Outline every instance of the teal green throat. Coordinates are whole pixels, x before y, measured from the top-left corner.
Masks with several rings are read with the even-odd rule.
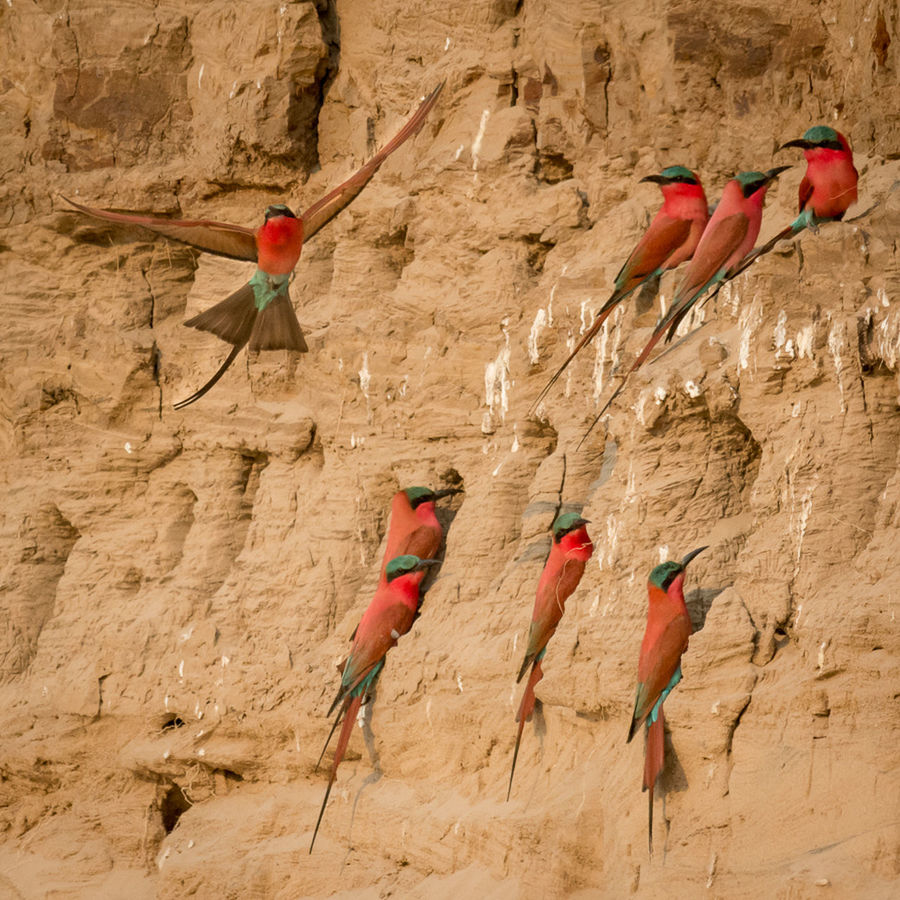
[[[254,294],[254,303],[258,310],[262,311],[280,295],[287,293],[290,277],[290,273],[282,275],[273,275],[266,273],[258,268],[249,282]]]

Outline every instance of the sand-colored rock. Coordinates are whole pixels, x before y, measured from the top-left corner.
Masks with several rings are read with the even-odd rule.
[[[900,534],[900,312],[900,118],[897,8],[886,2],[695,3],[475,0],[464,5],[364,0],[309,3],[56,4],[12,0],[0,5],[2,180],[0,187],[0,611],[0,896],[19,897],[818,897],[894,897],[900,872],[900,790],[896,543]],[[845,221],[781,245],[691,318],[698,331],[636,377],[579,452],[575,448],[620,367],[646,338],[656,313],[627,303],[531,418],[531,402],[599,306],[659,197],[640,177],[677,162],[697,168],[713,200],[733,171],[801,161],[777,146],[824,121],[850,136],[861,175],[859,202]],[[109,208],[159,211],[255,225],[270,201],[303,209],[353,171],[442,79],[445,91],[421,133],[386,163],[358,200],[304,248],[292,291],[311,352],[244,355],[208,396],[179,413],[171,408],[214,371],[226,346],[181,322],[234,289],[251,269],[70,213],[59,194]],[[446,558],[413,629],[390,654],[371,719],[372,745],[354,733],[312,857],[306,852],[326,780],[315,768],[348,639],[375,587],[390,498],[403,485],[461,483],[466,493],[442,502]],[[709,543],[690,569],[688,602],[695,624],[681,683],[667,703],[667,763],[657,801],[656,855],[648,859],[640,741],[624,744],[651,566]],[[597,549],[544,660],[541,715],[525,731],[512,800],[505,802],[519,690],[514,683],[551,522],[559,508],[584,511]],[[802,163],[769,191],[763,238],[792,219]]]

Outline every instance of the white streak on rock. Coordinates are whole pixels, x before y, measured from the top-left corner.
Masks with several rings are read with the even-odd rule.
[[[739,371],[748,369],[750,365],[750,353],[752,337],[762,321],[762,306],[755,295],[748,309],[741,313],[738,324],[741,331],[739,353]]]
[[[542,330],[548,323],[548,317],[546,312],[542,307],[538,310],[529,334],[528,343],[528,351],[530,360],[533,366],[539,361],[539,357],[538,339]]]
[[[359,385],[368,406],[369,400],[369,389],[371,381],[371,376],[368,363],[368,353],[364,351],[362,365],[358,373],[359,377]]]
[[[796,336],[796,345],[797,357],[801,359],[805,358],[814,359],[813,345],[814,333],[814,326],[810,323],[799,330]]]
[[[595,402],[599,402],[603,394],[605,365],[609,334],[609,320],[607,319],[602,325],[596,339],[596,348],[593,374],[592,378],[593,384],[593,394]]]
[[[485,390],[485,403],[488,408],[483,417],[482,430],[484,434],[494,433],[498,414],[501,422],[505,420],[505,416],[508,409],[510,382],[509,376],[510,346],[509,333],[507,329],[508,319],[504,319],[501,325],[505,339],[505,343],[494,360],[486,364],[484,380]]]
[[[844,389],[842,378],[844,366],[841,356],[841,351],[844,335],[844,330],[843,323],[834,322],[828,336],[828,346],[831,353],[835,369],[835,372],[840,394],[840,406],[842,414],[847,412]]]
[[[477,171],[479,163],[479,154],[483,141],[488,121],[490,117],[490,109],[485,109],[482,113],[478,130],[472,145],[472,165],[473,171]]]

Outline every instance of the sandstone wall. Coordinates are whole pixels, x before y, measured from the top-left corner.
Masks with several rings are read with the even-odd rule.
[[[898,365],[900,358],[900,119],[897,6],[881,0],[753,2],[534,0],[118,3],[9,0],[0,6],[2,164],[0,258],[0,682],[0,895],[12,897],[622,897],[893,897],[899,870],[897,569],[892,548],[900,536]],[[735,171],[798,162],[769,193],[763,237],[792,219],[803,167],[798,154],[775,148],[823,121],[851,137],[860,174],[859,221],[825,226],[763,259],[693,319],[704,328],[638,375],[580,451],[575,449],[618,365],[643,344],[656,312],[626,304],[532,418],[530,403],[599,306],[659,197],[638,179],[675,162],[697,169],[712,200]],[[354,170],[442,79],[446,88],[422,133],[390,159],[357,201],[304,248],[292,290],[311,352],[244,355],[206,398],[179,413],[171,409],[219,365],[225,345],[181,323],[237,287],[251,268],[67,213],[61,193],[95,205],[256,224],[270,201],[303,209]],[[448,529],[444,564],[415,626],[391,653],[379,687],[370,749],[355,733],[312,857],[306,852],[326,781],[314,770],[338,678],[334,667],[375,586],[390,497],[400,486],[463,484],[441,514]],[[680,685],[667,703],[667,763],[657,803],[656,854],[648,859],[640,741],[625,745],[650,567],[705,543],[687,578],[695,626]],[[525,732],[512,800],[504,803],[519,692],[514,683],[551,522],[559,508],[584,510],[597,548],[544,661],[543,716]]]

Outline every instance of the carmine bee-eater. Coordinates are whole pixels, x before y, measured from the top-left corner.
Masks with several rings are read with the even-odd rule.
[[[378,586],[374,596],[356,628],[351,652],[344,667],[339,691],[328,712],[329,717],[339,706],[339,711],[329,737],[329,742],[339,719],[343,720],[326,791],[311,841],[309,852],[313,850],[316,837],[339,766],[347,747],[352,729],[360,707],[372,689],[384,665],[386,654],[411,627],[420,603],[419,576],[423,569],[440,561],[432,559],[421,559],[413,555],[403,555],[391,560],[386,567],[386,580]]]
[[[593,545],[585,527],[589,522],[574,513],[566,513],[557,517],[552,526],[552,541],[550,553],[538,583],[526,653],[517,678],[517,683],[521,681],[527,670],[531,668],[516,718],[518,727],[507,795],[509,799],[521,739],[525,722],[531,718],[536,702],[534,688],[543,676],[541,663],[546,651],[548,642],[555,632],[565,610],[565,602],[579,584],[587,562],[593,554]]]
[[[657,343],[668,330],[670,339],[681,321],[695,303],[710,288],[733,276],[728,273],[751,250],[760,230],[763,204],[768,185],[790,166],[772,168],[766,172],[741,172],[726,184],[720,201],[706,227],[674,295],[670,308],[657,325],[650,339],[620,384],[594,420],[582,442],[609,406],[624,388],[628,377],[641,366]]]
[[[462,492],[463,488],[447,488],[436,491],[418,485],[396,492],[392,501],[391,513],[381,577],[381,583],[386,579],[386,568],[389,561],[401,555],[410,554],[423,558],[431,558],[437,555],[444,534],[435,512],[435,502],[439,499]],[[419,577],[424,580],[424,571]]]
[[[638,667],[638,681],[634,709],[627,739],[629,743],[642,725],[646,724],[643,790],[649,790],[649,850],[652,855],[653,798],[655,783],[663,767],[664,759],[664,729],[663,702],[682,677],[680,660],[687,647],[692,628],[683,593],[685,570],[689,562],[707,547],[702,547],[691,552],[680,562],[669,561],[658,565],[651,571],[648,582],[648,611],[646,629],[641,646]]]
[[[841,220],[849,207],[857,200],[858,173],[853,163],[853,154],[846,137],[828,126],[820,125],[809,129],[802,138],[785,143],[779,148],[796,147],[803,149],[807,169],[799,188],[798,217],[764,245],[747,255],[733,275],[740,274],[759,257],[770,251],[781,240],[795,236],[806,228],[815,232],[823,222]]]
[[[390,154],[421,129],[443,86],[439,85],[423,102],[415,114],[392,140],[350,178],[310,207],[299,218],[284,204],[267,206],[263,224],[257,229],[206,220],[180,220],[116,213],[79,204],[63,198],[82,213],[123,225],[137,225],[207,252],[230,258],[256,262],[257,269],[248,283],[216,305],[186,322],[187,326],[210,332],[234,346],[226,360],[208,382],[191,396],[175,404],[178,410],[196,401],[215,385],[246,344],[252,351],[286,349],[304,353],[308,349],[289,296],[289,281],[300,256],[302,245],[352,201],[359,194]]]
[[[613,293],[596,315],[592,324],[576,346],[546,385],[532,405],[534,410],[582,348],[591,341],[617,305],[645,282],[690,259],[696,248],[709,218],[707,199],[700,181],[694,173],[682,166],[670,166],[657,175],[647,176],[640,181],[658,183],[663,195],[663,205],[625,262],[615,279]]]
[[[399,491],[394,495],[384,558],[378,586],[384,585],[387,580],[387,567],[391,560],[404,555],[413,555],[425,560],[437,556],[443,537],[443,530],[436,516],[434,503],[440,498],[462,492],[463,488],[450,488],[434,491],[425,487],[416,486]],[[340,721],[340,715],[335,720],[319,758],[320,762]],[[408,576],[421,585],[425,578],[424,568]],[[338,664],[338,670],[343,674],[348,659]],[[356,637],[356,631],[350,637],[351,643]]]

